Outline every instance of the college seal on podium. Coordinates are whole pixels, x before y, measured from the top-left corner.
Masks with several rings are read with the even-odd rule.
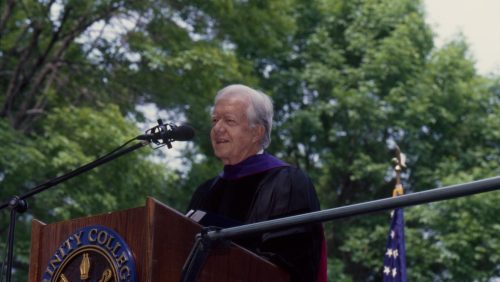
[[[62,242],[50,259],[47,267],[42,278],[42,282],[74,282],[76,281],[117,282],[125,281],[136,282],[136,272],[134,259],[130,250],[126,243],[121,236],[111,229],[100,225],[95,225],[79,229]]]

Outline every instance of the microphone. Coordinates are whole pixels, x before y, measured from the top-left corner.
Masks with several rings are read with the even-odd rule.
[[[135,140],[145,140],[160,145],[166,145],[171,148],[170,142],[177,141],[187,141],[192,140],[195,134],[194,130],[191,126],[187,125],[183,125],[177,126],[173,124],[164,124],[160,118],[158,121],[159,125],[152,128],[146,131],[145,134],[137,136]]]

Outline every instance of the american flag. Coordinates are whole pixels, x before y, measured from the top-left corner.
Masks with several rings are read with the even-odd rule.
[[[391,214],[392,220],[386,247],[386,251],[384,256],[383,277],[383,282],[406,282],[406,256],[405,251],[404,228],[404,218],[403,209],[395,209]]]

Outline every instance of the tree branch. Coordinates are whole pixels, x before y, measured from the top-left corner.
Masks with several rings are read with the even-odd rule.
[[[89,20],[89,17],[85,16],[80,17],[75,27],[63,36],[59,36],[62,29],[62,23],[61,25],[56,33],[52,37],[53,42],[51,42],[43,55],[39,57],[36,64],[28,76],[24,77],[24,82],[18,92],[20,92],[29,84],[30,87],[25,96],[12,122],[15,128],[23,130],[27,130],[34,116],[26,115],[26,111],[30,108],[33,108],[35,94],[38,93],[48,74],[57,70],[56,65],[48,63],[48,58],[52,50],[53,55],[51,57],[50,62],[60,61],[71,44],[75,39],[78,36],[96,22],[100,20],[110,18],[118,8],[110,6],[107,10],[104,11],[101,15]],[[60,41],[59,47],[54,50],[57,41]],[[69,11],[64,13],[68,15]],[[62,18],[67,18],[66,16]]]
[[[1,38],[8,20],[12,14],[12,11],[15,5],[16,0],[8,0],[7,2],[6,0],[4,7],[3,12],[0,18],[0,38]]]
[[[25,67],[30,61],[30,57],[37,45],[38,45],[39,37],[41,34],[41,30],[35,26],[33,27],[34,31],[30,44],[21,52],[21,57],[10,80],[6,93],[6,96],[4,104],[0,113],[0,116],[5,117],[9,116],[8,112],[9,113],[12,109],[13,104],[15,99],[26,82],[22,74]]]

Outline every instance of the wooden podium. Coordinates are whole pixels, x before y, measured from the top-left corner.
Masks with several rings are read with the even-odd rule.
[[[48,224],[33,219],[32,228],[32,237],[29,273],[29,282],[42,281],[42,277],[47,270],[51,258],[61,245],[75,230],[94,225],[101,225],[113,230],[123,238],[130,249],[135,262],[137,281],[179,281],[182,269],[194,242],[195,235],[200,232],[201,226],[183,215],[152,198],[148,198],[145,206],[105,214]],[[278,267],[256,255],[234,244],[227,248],[212,250],[197,281],[215,281],[219,282],[228,281],[290,281],[287,273]]]

